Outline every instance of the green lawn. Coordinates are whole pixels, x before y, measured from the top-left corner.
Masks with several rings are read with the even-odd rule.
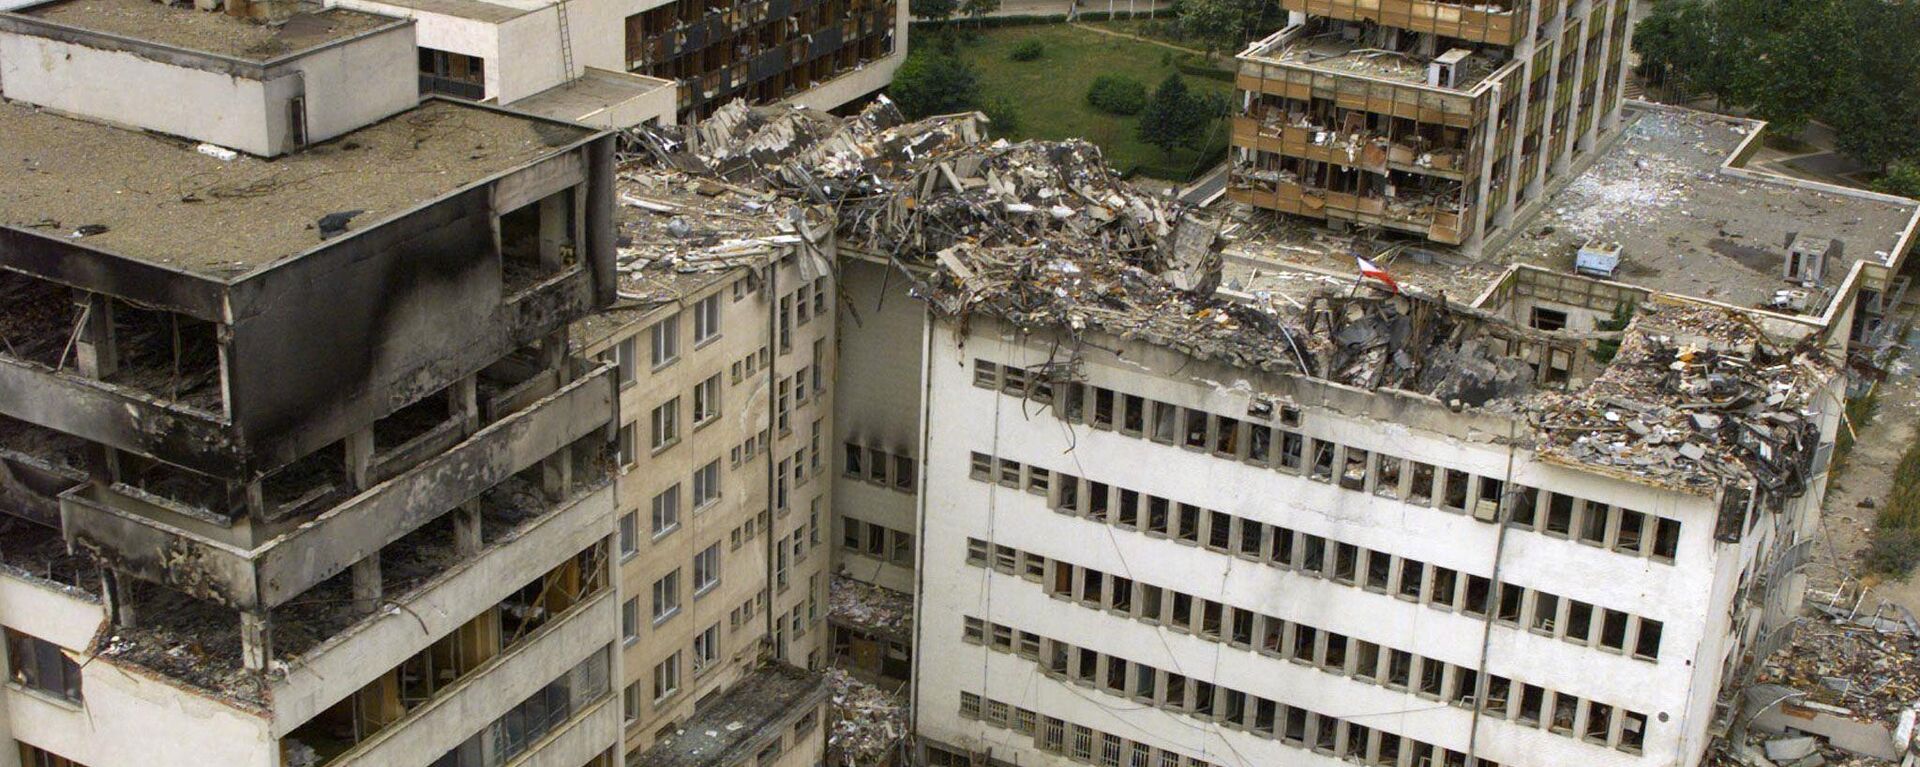
[[[1055,140],[1079,137],[1101,146],[1112,166],[1124,172],[1138,171],[1148,176],[1183,181],[1208,169],[1224,156],[1228,127],[1220,120],[1209,128],[1203,150],[1179,149],[1170,155],[1136,139],[1137,117],[1118,117],[1094,110],[1084,99],[1093,78],[1104,73],[1122,74],[1140,80],[1150,92],[1174,69],[1169,57],[1179,53],[1153,44],[1109,36],[1063,24],[1048,24],[985,29],[974,42],[961,44],[960,55],[979,73],[982,97],[1008,96],[1017,109],[1020,130],[1017,137]],[[1184,79],[1191,92],[1232,95],[1231,83],[1187,75]],[[1045,45],[1045,54],[1036,61],[1014,62],[1009,55],[1014,46],[1027,39],[1038,39]]]

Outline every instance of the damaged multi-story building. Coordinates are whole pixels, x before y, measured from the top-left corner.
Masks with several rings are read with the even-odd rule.
[[[616,300],[611,308],[576,324],[574,339],[584,353],[614,363],[620,385],[618,539],[625,669],[623,747],[634,764],[654,766],[814,765],[823,759],[826,686],[824,617],[827,607],[831,485],[825,478],[832,431],[835,311],[834,232],[818,212],[768,195],[674,171],[630,163],[620,172]],[[700,134],[693,144],[726,146],[746,107],[738,101],[715,118],[672,135]]]
[[[787,102],[827,110],[884,89],[906,56],[908,5],[892,0],[490,0],[333,0],[337,5],[415,19],[418,31],[417,64],[422,91],[496,103],[608,127],[695,120],[734,100],[767,103]]]
[[[1802,208],[1804,225],[1833,234],[1788,237],[1764,269],[1758,240],[1737,252],[1749,274],[1719,274],[1704,298],[1608,280],[1678,268],[1680,256],[1550,248],[1494,269],[1406,261],[1404,288],[1305,263],[1254,261],[1240,242],[1223,269],[1219,223],[1118,182],[1089,144],[987,143],[965,115],[902,125],[883,105],[844,122],[759,112],[725,146],[700,145],[722,161],[688,164],[675,146],[655,150],[661,163],[725,186],[833,209],[842,279],[836,570],[865,584],[835,594],[839,660],[872,677],[885,667],[878,640],[903,627],[911,640],[912,730],[926,764],[1427,765],[1697,764],[1741,712],[1739,690],[1792,621],[1837,430],[1848,355],[1874,340],[1920,217],[1913,202],[1782,183],[1732,169],[1674,172],[1756,222],[1756,240],[1771,238],[1775,207]],[[1817,297],[1781,305],[1768,281],[1812,285],[1795,266],[1821,257]],[[1663,210],[1621,230],[1637,248],[1644,229],[1684,226]],[[909,620],[871,585],[912,586]],[[1717,163],[1719,138],[1690,148]],[[1675,117],[1633,114],[1657,132]]]
[[[1472,249],[1507,227],[1619,123],[1633,0],[1570,2],[1563,0],[1282,0],[1290,18],[1286,27],[1251,45],[1237,57],[1238,114],[1234,117],[1229,198],[1248,205],[1337,224],[1370,227]]]
[[[615,765],[621,757],[615,501],[616,366],[574,352],[571,326],[616,298],[612,135],[482,104],[418,97],[412,21],[349,10],[302,8],[282,26],[256,25],[247,6],[216,13],[138,1],[78,0],[32,5],[0,16],[1,107],[0,266],[0,609],[10,682],[0,702],[0,763],[32,765]]]

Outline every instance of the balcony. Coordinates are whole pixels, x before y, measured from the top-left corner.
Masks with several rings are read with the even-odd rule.
[[[388,670],[366,662],[370,658],[393,659],[411,657],[435,644],[435,638],[454,634],[473,616],[479,615],[521,589],[514,587],[531,573],[550,573],[609,534],[615,507],[615,494],[611,483],[604,483],[499,536],[498,543],[433,577],[395,601],[405,609],[383,611],[333,633],[326,624],[306,626],[306,634],[327,637],[289,662],[286,674],[270,684],[278,730],[305,722]],[[289,641],[286,649],[299,649]]]
[[[1285,10],[1355,22],[1368,21],[1384,26],[1468,41],[1515,47],[1523,39],[1528,27],[1525,2],[1491,3],[1475,3],[1470,5],[1432,0],[1280,0]]]
[[[606,648],[615,641],[620,609],[612,591],[607,590],[540,629],[535,635],[502,653],[437,697],[406,713],[328,764],[333,765],[386,765],[427,763],[472,739],[477,723],[496,722],[526,699],[598,654],[604,665]],[[567,739],[566,734],[580,728],[580,722],[608,709],[594,704],[605,700],[607,671],[600,670],[600,692],[586,700],[569,722],[552,730],[559,734],[535,744],[531,750]],[[607,741],[588,751],[593,753],[611,744]]]
[[[1470,209],[1451,210],[1437,204],[1339,192],[1305,185],[1284,172],[1235,168],[1228,191],[1229,198],[1253,206],[1316,218],[1342,220],[1374,225],[1420,235],[1445,244],[1460,244],[1472,219]]]
[[[1385,137],[1357,132],[1344,133],[1307,126],[1290,125],[1277,121],[1263,121],[1255,117],[1240,116],[1233,118],[1233,145],[1248,149],[1383,173],[1391,170],[1463,181],[1470,176],[1469,168],[1464,167],[1464,159],[1469,153],[1459,147],[1422,149],[1406,142],[1392,142]]]
[[[468,438],[432,456],[404,455],[406,444],[388,456],[387,469],[396,461],[417,464],[301,523],[282,530],[248,521],[230,523],[218,515],[121,485],[83,485],[61,495],[62,524],[70,544],[93,552],[109,567],[230,607],[254,611],[282,604],[493,486],[553,455],[605,425],[613,414],[614,392],[611,366],[603,366],[486,426]],[[444,439],[435,430],[421,438]]]

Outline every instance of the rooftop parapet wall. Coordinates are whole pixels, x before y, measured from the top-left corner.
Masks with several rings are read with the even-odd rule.
[[[224,15],[139,0],[56,0],[0,15],[0,85],[6,97],[69,113],[212,143],[262,157],[275,156],[352,131],[413,107],[418,99],[412,22],[341,9],[306,11],[273,28]]]

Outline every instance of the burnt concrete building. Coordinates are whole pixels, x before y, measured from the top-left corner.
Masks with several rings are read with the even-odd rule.
[[[189,9],[80,0],[0,14],[1,131],[0,246],[0,610],[12,683],[0,696],[0,765],[378,765],[613,764],[619,727],[612,430],[616,409],[614,367],[570,352],[569,326],[614,298],[612,136],[589,129],[474,104],[418,99],[414,78],[373,64],[412,47],[410,21],[301,6],[279,27]]]

